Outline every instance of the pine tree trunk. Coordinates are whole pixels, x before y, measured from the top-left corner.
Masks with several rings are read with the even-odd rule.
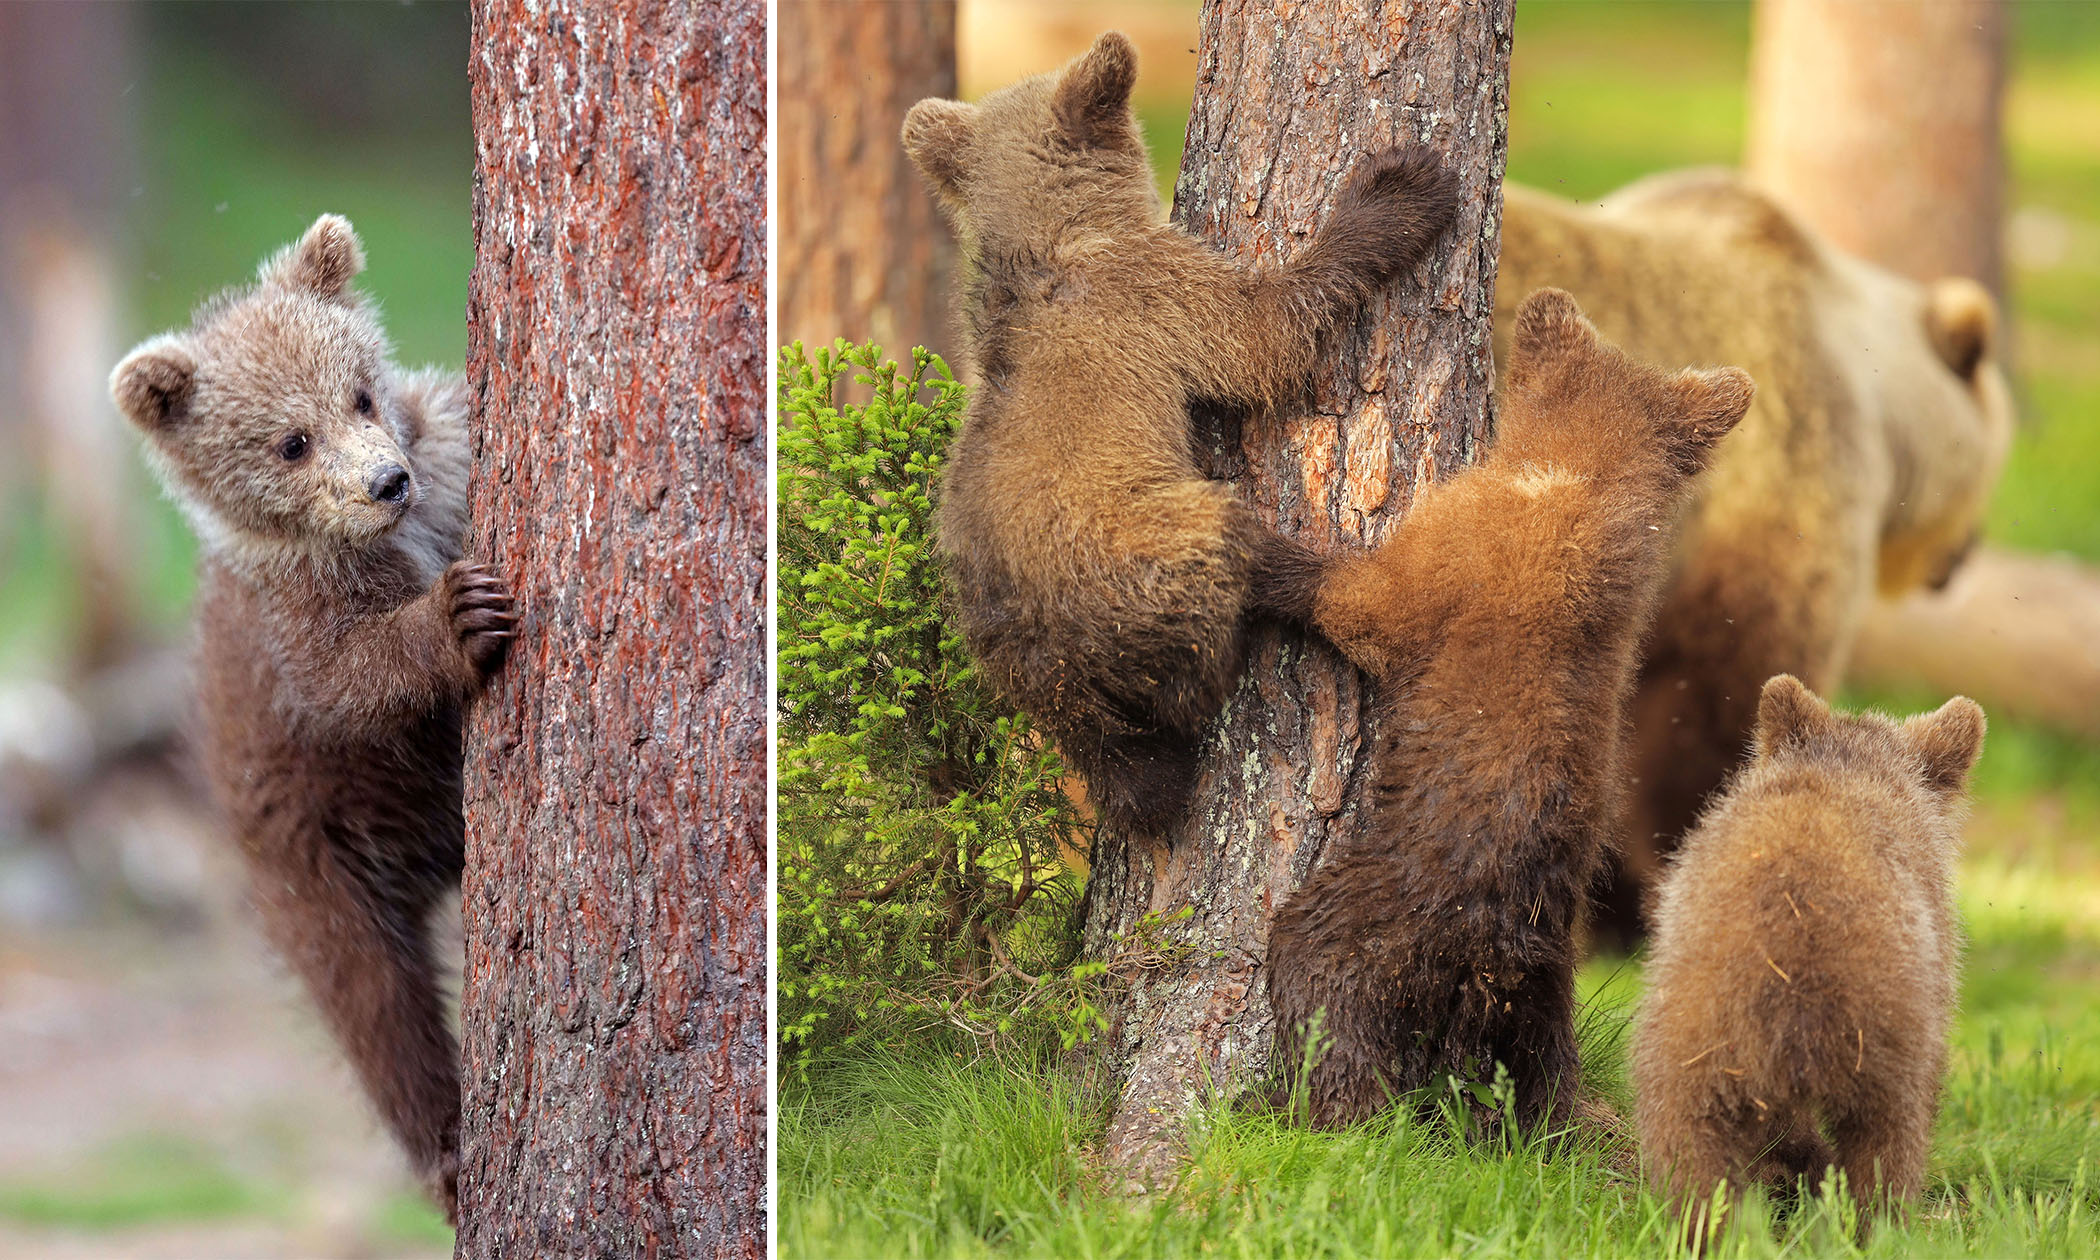
[[[766,1055],[764,584],[765,580],[765,37],[763,0],[601,6],[575,0],[476,0],[471,71],[477,160],[468,371],[475,402],[472,554],[510,579],[525,617],[516,651],[469,723],[460,1256],[757,1256],[762,1254]]]
[[[918,99],[956,95],[956,0],[784,0],[780,3],[778,150],[780,335],[784,343],[800,340],[813,350],[841,336],[857,342],[873,341],[902,363],[917,345],[953,354],[947,297],[954,250],[950,231],[898,140],[904,114]]]
[[[1760,0],[1756,12],[1746,167],[1750,175],[1845,250],[1920,280],[1964,275],[2002,293],[2002,111],[2007,6],[1996,0]]]
[[[1491,321],[1505,163],[1510,2],[1386,5],[1373,0],[1205,0],[1196,86],[1174,212],[1184,225],[1247,258],[1286,258],[1305,245],[1346,174],[1364,154],[1404,141],[1432,145],[1459,175],[1465,195],[1458,222],[1431,257],[1342,334],[1304,409],[1284,416],[1200,417],[1199,445],[1280,528],[1331,550],[1373,544],[1404,514],[1415,486],[1469,464],[1490,431]],[[1334,838],[1360,825],[1371,710],[1365,682],[1329,648],[1264,630],[1253,638],[1241,687],[1215,728],[1205,774],[1179,834],[1167,848],[1111,833],[1097,836],[1088,894],[1086,947],[1120,981],[1100,1064],[1120,1096],[1108,1134],[1108,1157],[1142,1178],[1169,1172],[1191,1111],[1212,1087],[1232,1095],[1265,1069],[1272,1019],[1262,972],[1270,916]]]

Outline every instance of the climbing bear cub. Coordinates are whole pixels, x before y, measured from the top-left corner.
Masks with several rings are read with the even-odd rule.
[[[324,215],[300,241],[263,265],[256,285],[223,293],[200,309],[190,330],[149,338],[117,366],[110,385],[119,409],[145,434],[147,455],[203,542],[198,617],[199,754],[226,822],[242,848],[267,933],[301,975],[385,1121],[448,1216],[455,1214],[460,1091],[456,1048],[426,935],[431,910],[460,880],[463,859],[461,714],[505,658],[516,622],[506,587],[495,575],[461,561],[468,471],[465,385],[455,374],[397,369],[384,332],[351,284],[364,259],[349,222]]]
[[[1312,1052],[1305,1097],[1316,1125],[1350,1124],[1448,1072],[1479,1082],[1504,1064],[1514,1087],[1515,1121],[1524,1129],[1567,1117],[1579,1082],[1572,991],[1576,920],[1592,877],[1623,826],[1625,709],[1640,640],[1667,572],[1671,524],[1715,444],[1741,419],[1753,395],[1749,376],[1733,368],[1670,374],[1635,362],[1601,340],[1564,291],[1534,293],[1518,316],[1498,439],[1480,465],[1428,489],[1375,552],[1333,562],[1315,600],[1314,624],[1376,682],[1380,701],[1368,819],[1281,907],[1272,926],[1266,971],[1279,1029],[1276,1063],[1287,1076]],[[1306,1045],[1316,1014],[1327,1044]]]
[[[1761,1183],[1782,1190],[1838,1166],[1863,1210],[1919,1196],[1944,1070],[1960,948],[1951,895],[1968,775],[1981,749],[1986,719],[1976,703],[1958,696],[1931,714],[1898,721],[1871,714],[1836,715],[1800,681],[1784,674],[1767,681],[1760,698],[1751,760],[1692,830],[1658,888],[1648,994],[1637,1017],[1632,1062],[1640,1137],[1652,1184],[1703,1239],[1708,1200],[1720,1183]]]
[[[1192,399],[1272,405],[1303,385],[1323,335],[1423,254],[1456,213],[1456,183],[1430,152],[1404,149],[1370,158],[1352,174],[1320,234],[1281,268],[1253,268],[1217,253],[1165,221],[1129,99],[1137,66],[1129,40],[1110,32],[1061,72],[1025,80],[975,103],[923,100],[905,118],[903,142],[956,223],[972,276],[964,303],[976,376],[967,424],[948,455],[938,525],[963,635],[988,676],[1047,729],[1084,777],[1104,823],[1156,835],[1183,812],[1197,774],[1195,747],[1240,670],[1244,619],[1251,613],[1303,622],[1318,569],[1307,551],[1276,534],[1223,483],[1204,479],[1194,460],[1189,414]]]

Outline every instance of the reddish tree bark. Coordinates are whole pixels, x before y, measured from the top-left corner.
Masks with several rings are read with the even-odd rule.
[[[956,0],[782,0],[779,6],[778,172],[780,337],[784,343],[800,340],[813,350],[838,338],[875,343],[906,364],[914,346],[951,351],[948,293],[954,250],[949,229],[898,140],[904,114],[918,99],[956,95]]]
[[[1457,223],[1423,265],[1377,300],[1338,342],[1303,411],[1227,422],[1206,434],[1218,475],[1232,478],[1278,527],[1329,549],[1374,544],[1405,512],[1415,486],[1468,464],[1490,431],[1492,314],[1506,130],[1511,7],[1507,0],[1387,5],[1371,0],[1205,0],[1196,87],[1175,203],[1178,220],[1245,257],[1287,258],[1306,243],[1346,174],[1363,155],[1407,140],[1435,147],[1460,177],[1464,200]],[[1169,848],[1108,833],[1097,837],[1088,893],[1087,948],[1124,977],[1102,1058],[1121,1095],[1109,1129],[1109,1156],[1142,1176],[1169,1168],[1192,1106],[1212,1087],[1234,1092],[1264,1070],[1273,1029],[1262,972],[1271,912],[1311,869],[1331,837],[1360,825],[1371,710],[1364,680],[1330,648],[1267,632],[1252,641],[1241,687],[1215,729],[1207,768],[1183,827]]]
[[[599,6],[577,0],[477,0],[471,70],[477,163],[468,374],[477,398],[471,551],[511,580],[526,620],[508,666],[471,719],[468,746],[461,1256],[759,1256],[764,1246],[766,1003],[765,914],[765,41],[763,0]]]

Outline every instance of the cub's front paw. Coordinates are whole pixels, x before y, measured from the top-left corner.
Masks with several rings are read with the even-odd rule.
[[[501,668],[515,636],[518,616],[506,582],[480,564],[462,561],[454,563],[444,575],[445,594],[452,630],[467,661],[483,680]]]

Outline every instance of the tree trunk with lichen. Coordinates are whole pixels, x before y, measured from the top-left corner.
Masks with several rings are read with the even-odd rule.
[[[950,231],[899,141],[903,115],[918,99],[956,95],[956,0],[782,0],[780,7],[778,135],[780,340],[801,341],[813,352],[838,337],[880,345],[888,356],[906,364],[915,346],[951,349],[948,296],[953,247]]]
[[[1360,548],[1378,542],[1405,513],[1415,487],[1469,464],[1490,433],[1491,327],[1504,164],[1512,6],[1500,2],[1387,5],[1371,0],[1205,0],[1197,81],[1174,212],[1183,225],[1244,257],[1284,260],[1306,245],[1348,171],[1366,154],[1405,141],[1434,147],[1461,179],[1459,220],[1421,266],[1386,291],[1340,336],[1302,406],[1277,415],[1198,416],[1198,447],[1280,529],[1326,549]],[[1108,1157],[1141,1179],[1169,1174],[1193,1110],[1215,1089],[1229,1097],[1266,1069],[1273,1027],[1262,971],[1271,914],[1336,837],[1362,825],[1372,705],[1366,682],[1329,647],[1263,628],[1251,640],[1244,677],[1209,739],[1206,768],[1178,834],[1165,847],[1113,833],[1097,836],[1088,891],[1087,954],[1110,962],[1115,994],[1099,1063],[1119,1097],[1108,1133]]]
[[[471,78],[477,158],[468,373],[475,400],[471,553],[510,580],[525,620],[513,654],[470,720],[468,753],[460,1256],[759,1256],[764,1250],[766,1028],[765,835],[765,11],[762,0],[598,6],[574,0],[476,0]]]

